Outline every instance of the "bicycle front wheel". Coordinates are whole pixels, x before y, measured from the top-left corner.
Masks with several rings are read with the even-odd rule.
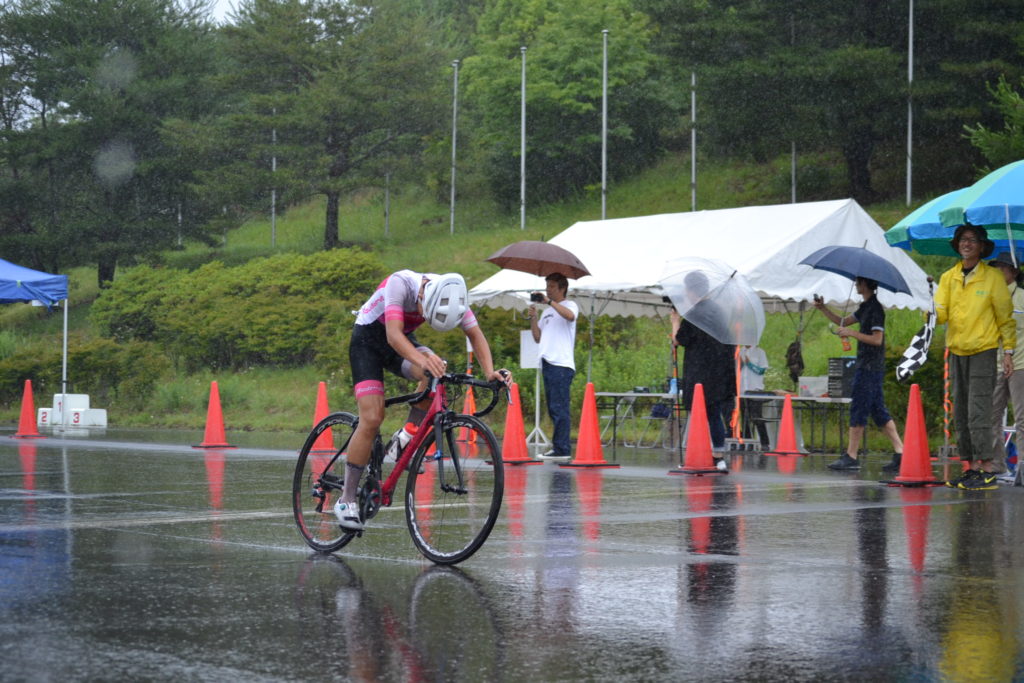
[[[437,432],[432,430],[413,457],[407,482],[406,497],[406,519],[413,541],[423,555],[438,564],[455,564],[471,556],[485,541],[492,529],[499,513],[503,494],[503,469],[501,457],[494,434],[482,421],[470,415],[455,415],[448,419],[441,435],[440,447],[435,448]]]
[[[357,422],[357,417],[349,413],[334,413],[321,420],[311,431],[299,454],[294,472],[292,497],[294,518],[297,526],[306,543],[318,552],[329,553],[338,550],[352,540],[355,534],[340,527],[333,511],[334,504],[341,495],[344,481],[345,461],[343,454],[347,448]],[[317,442],[326,430],[331,430],[333,443],[329,449]]]

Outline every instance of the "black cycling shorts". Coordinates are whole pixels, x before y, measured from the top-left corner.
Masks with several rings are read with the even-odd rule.
[[[355,398],[367,395],[384,395],[383,374],[384,368],[394,374],[407,379],[412,379],[410,363],[399,355],[397,351],[388,343],[385,326],[379,320],[367,325],[354,325],[349,347],[349,355]],[[416,349],[430,350],[418,342],[413,334],[409,332],[406,336]]]

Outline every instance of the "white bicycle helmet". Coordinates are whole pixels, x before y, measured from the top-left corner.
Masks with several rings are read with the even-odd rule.
[[[468,295],[466,284],[462,276],[457,273],[447,273],[442,275],[427,275],[429,279],[424,288],[422,306],[424,318],[433,329],[444,332],[453,329],[461,323],[467,309]]]

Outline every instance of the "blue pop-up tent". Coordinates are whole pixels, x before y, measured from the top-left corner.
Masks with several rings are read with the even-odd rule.
[[[64,300],[63,323],[62,381],[62,395],[67,393],[67,330],[68,322],[67,311],[68,277],[64,275],[55,275],[22,267],[0,258],[0,303],[10,303],[38,301],[49,308]]]
[[[49,307],[67,298],[68,286],[68,277],[64,275],[55,275],[22,267],[4,260],[0,258],[0,303],[30,302],[34,300],[39,301]]]

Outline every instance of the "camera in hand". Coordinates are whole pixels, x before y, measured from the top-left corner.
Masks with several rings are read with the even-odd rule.
[[[530,294],[530,301],[534,303],[543,303],[544,299],[544,295],[538,292],[535,292]]]
[[[667,296],[662,296],[662,301],[663,303],[671,305],[672,303],[671,299]]]

